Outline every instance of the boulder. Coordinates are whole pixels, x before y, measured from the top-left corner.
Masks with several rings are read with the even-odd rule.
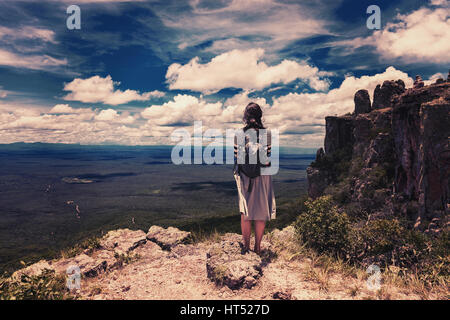
[[[206,269],[208,278],[215,282],[216,284],[228,286],[230,289],[235,290],[243,287],[246,288],[250,288],[254,286],[262,273],[263,260],[255,253],[250,251],[244,252],[241,242],[225,240],[212,246],[207,253]]]
[[[169,227],[166,229],[162,227],[158,226],[152,226],[149,230],[146,236],[147,239],[159,245],[162,249],[166,250],[170,250],[177,245],[189,242],[190,237],[191,233],[189,232],[183,231],[173,227]]]
[[[100,244],[102,247],[108,250],[111,250],[120,255],[125,254],[143,244],[146,242],[146,234],[141,230],[118,229],[109,232],[101,239]]]
[[[355,113],[356,115],[365,113],[369,113],[371,110],[371,104],[369,94],[367,90],[360,90],[355,93],[354,97],[355,109]]]

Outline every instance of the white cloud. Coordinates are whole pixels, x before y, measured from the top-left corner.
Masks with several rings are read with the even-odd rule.
[[[124,91],[114,89],[114,85],[120,84],[120,82],[114,82],[109,74],[104,78],[97,75],[86,79],[77,78],[64,86],[64,91],[72,91],[63,98],[67,100],[79,101],[87,103],[92,103],[101,102],[105,104],[114,105],[124,104],[133,101],[145,101],[150,99],[153,97],[160,97],[165,96],[163,92],[157,90],[140,94],[138,91],[128,89]]]
[[[19,55],[0,48],[0,65],[18,67],[39,70],[45,69],[51,67],[61,66],[67,64],[67,59],[59,59],[46,55]]]
[[[432,0],[430,1],[431,5],[438,6],[449,6],[449,4],[448,0]]]
[[[305,125],[308,131],[310,126],[316,127],[320,125],[324,125],[324,118],[329,115],[340,115],[354,111],[354,103],[353,98],[356,91],[360,89],[364,89],[368,90],[371,97],[377,84],[381,84],[386,80],[393,80],[402,79],[407,87],[412,87],[413,80],[405,73],[392,67],[388,67],[385,72],[371,76],[364,76],[357,78],[353,76],[347,76],[338,88],[333,89],[326,93],[292,93],[273,99],[273,104],[265,113],[265,120],[272,126],[279,127],[281,132],[305,132]],[[323,131],[323,126],[320,131]]]
[[[243,51],[236,49],[222,54],[215,57],[209,62],[201,64],[198,57],[193,58],[190,62],[185,65],[181,65],[177,63],[170,65],[167,71],[166,76],[170,89],[186,89],[206,93],[213,93],[225,88],[233,87],[248,90],[261,90],[273,84],[280,83],[286,84],[295,80],[300,80],[304,81],[312,88],[316,90],[326,90],[329,84],[327,80],[321,78],[329,73],[319,71],[318,68],[310,66],[304,61],[298,62],[291,60],[283,60],[278,64],[273,66],[269,66],[261,60],[264,54],[264,50],[260,48]]]
[[[73,108],[67,104],[56,104],[49,112],[49,113],[54,114],[74,114],[91,113],[92,111],[92,109],[88,108]]]
[[[0,26],[0,65],[31,69],[37,70],[52,69],[59,66],[67,65],[67,59],[59,59],[42,53],[44,48],[49,44],[53,44],[57,43],[55,39],[55,32],[51,30],[32,26],[27,26],[11,28]],[[25,40],[27,44],[23,45]]]
[[[444,74],[440,73],[436,73],[432,75],[431,75],[428,80],[424,80],[424,84],[427,85],[429,85],[435,83],[437,79],[442,78],[442,79],[446,79],[446,75],[445,77]]]
[[[23,39],[35,39],[40,40],[45,42],[49,42],[56,43],[55,38],[54,40],[55,35],[54,31],[47,29],[30,26],[26,26],[19,28],[11,28],[0,26],[0,39],[3,41]]]
[[[381,84],[386,80],[393,80],[402,79],[408,88],[412,86],[414,80],[405,73],[392,67],[388,67],[384,72],[371,76],[363,76],[358,78],[348,75],[339,87],[327,92],[305,93],[291,93],[273,99],[273,104],[268,104],[264,98],[249,98],[249,91],[242,92],[228,99],[223,103],[209,103],[202,99],[189,95],[177,95],[172,100],[161,105],[153,105],[143,111],[141,115],[148,120],[148,125],[154,134],[161,134],[169,132],[179,125],[192,129],[192,122],[200,119],[205,127],[224,129],[229,128],[237,128],[242,126],[242,117],[245,106],[251,101],[258,103],[263,109],[265,123],[271,128],[276,128],[280,130],[282,142],[286,145],[294,145],[304,147],[314,147],[322,144],[324,136],[324,118],[329,115],[340,115],[354,111],[354,103],[353,98],[356,91],[360,89],[367,89],[371,97],[377,84]]]
[[[374,46],[378,52],[386,59],[401,59],[409,63],[420,62],[446,63],[450,62],[450,7],[446,7],[430,8],[423,7],[409,14],[398,14],[394,22],[388,23],[384,29],[379,31],[375,31],[372,35],[366,38],[358,38],[348,41],[343,41],[335,44],[348,45],[355,48],[363,46]],[[440,1],[435,1],[435,5],[440,5]]]
[[[87,108],[73,108],[66,104],[58,104],[46,111],[41,108],[33,108],[17,105],[0,104],[0,143],[8,143],[20,141],[31,142],[70,143],[95,144],[99,144],[107,142],[113,142],[121,144],[141,144],[143,135],[145,135],[147,131],[141,128],[129,126],[135,121],[135,117],[131,116],[128,112],[118,112],[112,109],[102,110]]]
[[[179,94],[174,97],[172,101],[169,101],[161,105],[153,105],[143,110],[141,114],[142,117],[148,119],[148,123],[152,125],[166,126],[171,125],[178,125],[182,124],[189,125],[193,123],[193,121],[198,120],[208,121],[216,117],[222,113],[222,105],[220,102],[214,103],[208,103],[191,95]]]
[[[0,143],[20,141],[33,142],[37,141],[92,144],[110,142],[124,144],[170,144],[169,135],[177,128],[181,126],[191,131],[194,120],[202,121],[205,130],[209,128],[221,129],[224,134],[226,129],[241,127],[244,108],[251,101],[255,101],[263,108],[264,122],[269,128],[281,130],[281,145],[303,147],[317,147],[322,145],[324,136],[324,117],[328,115],[341,115],[354,110],[353,96],[358,89],[367,89],[371,96],[377,84],[381,84],[386,80],[402,79],[408,88],[412,86],[414,80],[405,73],[390,66],[382,73],[370,76],[355,77],[348,75],[340,86],[327,92],[305,93],[291,93],[273,99],[271,105],[262,97],[249,98],[249,91],[242,92],[224,101],[210,102],[201,97],[184,94],[177,95],[165,103],[152,105],[138,113],[134,114],[113,109],[100,110],[89,108],[74,108],[66,104],[59,104],[51,108],[34,110],[14,105],[5,105],[0,103]]]
[[[133,123],[135,119],[127,113],[122,114],[124,115],[119,114],[116,110],[110,109],[106,109],[108,110],[101,110],[99,114],[95,116],[95,120],[100,121],[106,121],[114,123],[129,124]]]
[[[272,53],[282,49],[292,41],[320,34],[330,34],[327,27],[329,23],[327,16],[339,2],[329,2],[325,5],[318,5],[312,2],[282,2],[274,0],[250,0],[208,1],[194,0],[190,2],[191,10],[186,10],[184,2],[178,9],[175,2],[171,10],[155,10],[157,14],[165,26],[180,30],[179,36],[174,39],[179,45],[180,50],[188,46],[195,46],[209,41],[213,42],[212,47],[205,49],[218,54],[229,51],[230,47],[224,46],[225,41],[241,41],[240,49],[247,49],[251,47],[261,47]]]

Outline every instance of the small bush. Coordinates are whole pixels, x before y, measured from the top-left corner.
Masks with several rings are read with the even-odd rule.
[[[375,255],[384,253],[388,252],[392,250],[397,246],[401,244],[404,231],[400,224],[398,220],[392,220],[383,219],[379,220],[370,221],[363,229],[363,241],[367,244],[368,254],[371,255]]]
[[[22,275],[21,280],[15,281],[10,278],[6,278],[0,279],[0,300],[52,300],[73,299],[66,288],[66,281],[65,277],[61,275],[59,276],[55,275],[53,270],[44,270],[40,275],[32,276]]]
[[[294,225],[300,240],[321,253],[323,252],[335,254],[340,254],[346,246],[349,229],[349,219],[345,213],[340,213],[332,201],[330,196],[324,196],[312,201],[305,201],[306,209],[297,219]]]
[[[367,257],[374,257],[391,251],[402,244],[405,231],[397,220],[380,219],[382,220],[376,220],[368,221],[367,224],[361,225],[361,223],[352,225],[348,234],[348,242],[345,250],[347,259],[354,262],[359,261]]]
[[[318,168],[318,169],[327,171],[332,182],[338,182],[346,177],[352,163],[351,161],[352,157],[352,145],[348,145],[336,151],[331,154],[327,154],[320,159],[316,160],[311,163],[311,167]]]

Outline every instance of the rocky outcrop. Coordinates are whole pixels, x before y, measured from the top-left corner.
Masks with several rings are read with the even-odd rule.
[[[146,236],[144,232],[139,230],[134,231],[127,229],[121,229],[108,232],[99,242],[100,246],[94,250],[87,249],[73,257],[63,258],[48,261],[42,260],[27,267],[17,271],[11,276],[15,279],[19,279],[23,275],[34,276],[38,275],[45,269],[54,271],[57,274],[66,274],[70,268],[74,267],[79,268],[81,274],[86,277],[95,277],[102,273],[109,271],[117,267],[122,263],[121,259],[146,242]]]
[[[329,174],[327,171],[312,167],[308,167],[306,171],[307,172],[308,182],[308,196],[314,199],[318,197],[323,194],[324,191],[329,184]]]
[[[152,226],[149,230],[146,236],[147,239],[156,243],[160,246],[165,250],[170,250],[174,247],[180,244],[187,243],[190,237],[190,232],[182,231],[178,229],[173,227],[169,227],[166,229],[159,226]]]
[[[416,75],[415,80],[413,84],[413,88],[415,89],[422,88],[424,85],[424,83],[420,75]]]
[[[126,254],[146,242],[146,234],[140,230],[132,231],[128,229],[121,229],[108,232],[106,236],[100,241],[100,245],[104,248],[118,254]]]
[[[17,271],[10,277],[15,281],[21,281],[22,275],[33,276],[38,276],[45,270],[52,270],[55,274],[68,276],[79,270],[85,291],[86,282],[89,279],[95,283],[105,277],[112,275],[113,279],[129,264],[134,264],[143,270],[155,270],[175,268],[188,264],[195,266],[203,265],[194,272],[204,281],[208,279],[216,284],[218,289],[226,287],[231,290],[250,289],[255,286],[262,275],[262,270],[273,258],[271,249],[272,243],[274,248],[279,246],[284,249],[286,243],[292,241],[294,231],[292,226],[272,232],[269,237],[271,242],[263,239],[264,253],[262,257],[251,251],[243,252],[242,236],[234,233],[223,234],[218,242],[208,243],[189,243],[190,233],[173,227],[165,228],[157,226],[152,226],[147,234],[140,230],[121,229],[110,231],[98,241],[99,245],[69,258],[62,258],[51,260],[42,260],[27,267]],[[125,286],[120,286],[120,292],[127,292],[144,280],[140,274],[127,270],[124,276]],[[177,277],[177,272],[173,271],[172,277],[177,285],[184,280]]]
[[[262,267],[263,263],[260,257],[255,252],[244,252],[241,242],[235,241],[231,241],[225,240],[220,243],[213,245],[207,253],[207,261],[206,266],[208,278],[220,285],[225,285],[234,290],[242,287],[249,288],[253,287],[260,276],[262,272]]]
[[[359,299],[363,297],[379,298],[379,293],[366,289],[366,281],[338,271],[330,273],[323,267],[310,259],[310,255],[303,255],[294,227],[292,225],[280,230],[276,229],[266,234],[262,242],[263,252],[261,257],[252,252],[243,252],[240,243],[243,236],[233,233],[222,234],[204,241],[173,246],[170,251],[164,250],[153,241],[129,241],[141,237],[141,232],[121,230],[111,232],[100,242],[117,244],[109,249],[100,246],[69,259],[63,258],[50,261],[43,260],[19,271],[36,275],[45,269],[60,269],[62,274],[67,273],[64,269],[69,261],[78,263],[83,272],[99,264],[101,255],[107,254],[106,259],[117,257],[117,266],[94,275],[82,276],[80,280],[80,289],[71,291],[69,298],[100,300],[174,300],[193,300],[216,299],[249,300],[272,299],[284,300],[309,299]],[[394,288],[396,292],[388,295],[390,299],[418,299],[421,297],[410,292],[403,295],[404,289]],[[127,256],[134,259],[124,259],[116,254],[113,248],[129,248]],[[44,272],[44,279],[34,279],[38,286],[45,285],[50,273]],[[21,290],[30,291],[30,279],[23,279]],[[359,287],[357,297],[350,289]],[[16,298],[17,289],[14,285],[14,295],[6,298]],[[324,279],[317,277],[322,273],[328,276]],[[442,295],[443,300],[449,294],[446,290]],[[440,296],[426,296],[435,300]],[[435,228],[431,225],[430,232],[435,232]],[[162,228],[161,233],[167,232],[168,229]],[[139,243],[136,248],[132,243]]]
[[[351,115],[336,117],[326,117],[325,155],[321,154],[320,161],[316,160],[307,171],[309,187],[309,195],[314,198],[328,191],[325,184],[334,185],[342,182],[331,174],[327,166],[331,160],[339,162],[343,157],[340,153],[351,152],[350,158],[346,158],[339,164],[335,164],[334,169],[344,167],[345,161],[350,161],[347,174],[351,172],[352,176],[347,176],[346,182],[349,187],[348,198],[364,210],[374,216],[386,214],[402,215],[415,220],[416,226],[425,229],[433,218],[432,230],[439,221],[441,227],[447,223],[450,206],[449,164],[450,160],[449,138],[450,134],[450,81],[439,81],[425,87],[421,78],[417,77],[413,88],[406,89],[403,81],[385,81],[382,86],[378,85],[375,90],[373,103],[369,112],[362,112],[368,110],[366,94],[360,90],[355,95],[355,112]]]
[[[405,89],[405,85],[403,81],[399,79],[400,80],[394,81],[384,81],[382,85],[383,86],[377,85],[374,91],[372,109],[380,109],[387,108],[392,106],[392,98],[397,95],[404,93]]]
[[[360,90],[355,93],[354,99],[355,109],[355,113],[356,115],[364,113],[369,113],[371,110],[371,104],[369,94],[367,90]]]

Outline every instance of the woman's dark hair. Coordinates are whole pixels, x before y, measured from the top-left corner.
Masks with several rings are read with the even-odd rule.
[[[264,127],[262,123],[262,110],[258,104],[253,102],[250,102],[246,107],[244,113],[243,120],[245,124],[245,126],[244,131],[245,131],[250,128],[259,129],[264,129]]]

